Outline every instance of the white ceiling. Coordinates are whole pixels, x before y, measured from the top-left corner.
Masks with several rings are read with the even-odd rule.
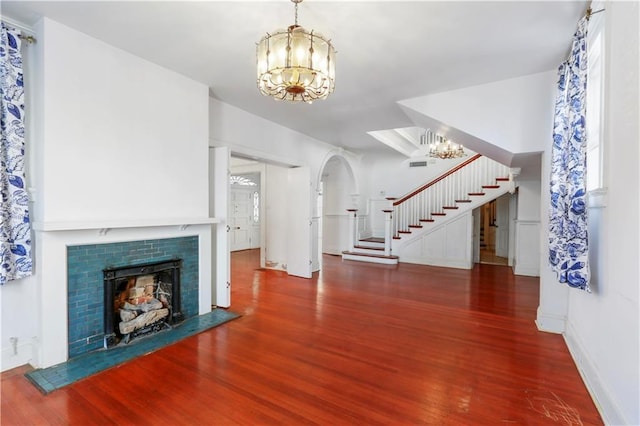
[[[288,0],[266,1],[133,1],[125,2],[97,1],[39,2],[2,0],[2,15],[29,26],[34,25],[41,16],[45,16],[208,85],[212,96],[247,111],[324,141],[356,151],[387,148],[366,132],[412,126],[412,122],[395,103],[400,100],[553,69],[566,57],[577,21],[587,7],[587,1],[440,1],[343,1],[307,0],[299,5],[299,23],[306,28],[318,31],[332,39],[337,51],[336,92],[326,100],[310,104],[276,102],[260,95],[256,87],[255,62],[255,43],[266,33],[293,23],[293,4]]]

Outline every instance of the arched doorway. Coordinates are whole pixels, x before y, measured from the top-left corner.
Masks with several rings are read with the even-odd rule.
[[[317,221],[317,240],[318,260],[322,253],[338,255],[348,248],[349,235],[348,230],[348,214],[347,209],[358,208],[359,194],[352,166],[347,158],[340,153],[331,153],[326,159],[320,170],[316,186],[318,197],[315,209],[314,221]]]

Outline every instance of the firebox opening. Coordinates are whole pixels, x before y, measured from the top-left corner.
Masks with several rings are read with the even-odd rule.
[[[133,339],[169,328],[173,323],[181,321],[183,317],[180,311],[180,260],[104,270],[105,280],[105,344],[106,348],[122,343],[127,344]]]

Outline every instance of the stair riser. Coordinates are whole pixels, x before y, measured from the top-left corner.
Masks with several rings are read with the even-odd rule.
[[[398,259],[392,259],[378,258],[365,256],[361,256],[350,254],[343,254],[342,256],[343,260],[348,260],[364,262],[373,263],[394,265],[398,263]]]
[[[384,255],[384,251],[382,250],[370,249],[364,248],[360,248],[354,247],[352,251],[354,252],[366,254],[380,255]]]

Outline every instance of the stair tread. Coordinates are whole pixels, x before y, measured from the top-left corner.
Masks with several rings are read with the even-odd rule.
[[[435,212],[430,214],[433,216],[446,216],[446,213],[441,213]]]
[[[423,226],[421,225],[409,225],[409,228],[423,228]]]
[[[500,177],[496,178],[496,181],[509,181],[509,178],[507,177]]]
[[[469,199],[464,199],[466,200],[455,200],[456,203],[469,203],[473,201]]]
[[[376,237],[367,237],[369,238],[365,238],[358,240],[361,242],[380,243],[384,243],[384,238]]]
[[[483,192],[472,192],[467,194],[470,196],[483,196],[486,194]]]
[[[423,222],[434,222],[434,219],[421,219],[418,221]]]
[[[501,187],[498,185],[482,185],[482,188],[485,189],[498,189]]]
[[[342,251],[342,254],[351,255],[380,258],[389,259],[399,259],[399,257],[395,255],[383,255],[375,254],[363,253],[347,251]]]
[[[448,209],[452,210],[459,209],[459,207],[455,206],[444,206],[443,209],[447,209],[450,210]]]
[[[384,251],[384,248],[382,247],[373,247],[358,245],[354,245],[354,248],[361,249],[371,250],[375,250]]]

